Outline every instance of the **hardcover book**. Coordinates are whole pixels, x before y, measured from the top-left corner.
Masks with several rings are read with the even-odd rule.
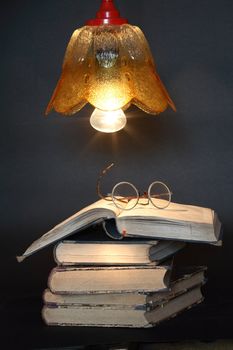
[[[68,266],[71,265],[140,265],[155,263],[153,264],[158,264],[169,257],[173,256],[178,251],[185,246],[185,243],[172,241],[142,241],[125,241],[99,241],[95,242],[85,241],[64,241],[55,246],[54,251],[54,258],[58,265]]]
[[[152,292],[167,289],[169,285],[171,272],[171,264],[166,266],[137,266],[117,267],[113,266],[109,267],[56,267],[51,272],[48,281],[48,286],[53,293],[66,294],[86,294],[111,293],[134,292]]]
[[[162,321],[175,316],[182,311],[191,307],[201,302],[203,298],[200,285],[155,307],[148,311],[146,311],[142,308],[130,308],[115,306],[95,306],[91,307],[85,306],[57,306],[53,307],[45,306],[42,311],[42,316],[47,325],[77,326],[86,326],[109,327],[131,327],[138,328],[145,327],[145,328],[154,326]]]
[[[206,267],[194,267],[190,268],[182,269],[172,275],[170,285],[167,291],[164,291],[152,293],[140,293],[136,292],[126,293],[112,293],[92,294],[88,293],[82,294],[57,294],[53,293],[48,289],[45,290],[43,296],[44,303],[50,306],[110,306],[130,308],[139,308],[147,310],[147,309],[158,305],[182,293],[199,285],[204,284],[205,280],[205,273]]]
[[[22,256],[18,257],[18,261],[22,261],[26,257],[48,245],[64,238],[97,222],[113,219],[115,220],[117,230],[120,236],[136,237],[154,239],[162,239],[177,240],[195,242],[212,243],[216,244],[220,241],[221,225],[217,215],[212,209],[195,206],[174,203],[170,203],[169,207],[165,209],[157,209],[151,204],[144,206],[139,204],[131,210],[122,210],[118,208],[111,202],[102,199],[81,210],[56,226],[37,240],[32,243]]]

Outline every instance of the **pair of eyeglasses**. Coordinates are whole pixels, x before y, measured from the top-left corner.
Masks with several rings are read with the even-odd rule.
[[[111,194],[107,195],[104,195],[101,193],[100,186],[101,181],[104,176],[114,165],[114,162],[102,170],[97,181],[97,193],[100,198],[109,201],[113,202],[117,208],[124,210],[130,210],[134,208],[140,200],[140,205],[147,205],[150,203],[158,209],[164,209],[168,207],[171,201],[172,192],[170,190],[167,185],[160,181],[156,181],[152,182],[148,188],[148,191],[141,194],[138,190],[132,183],[123,181],[116,184],[113,188]]]

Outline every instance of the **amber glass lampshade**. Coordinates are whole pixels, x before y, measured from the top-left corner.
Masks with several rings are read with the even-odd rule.
[[[73,34],[68,45],[65,55],[63,66],[62,73],[46,111],[46,115],[53,109],[64,115],[72,115],[79,111],[86,103],[89,103],[98,110],[106,112],[120,110],[126,110],[132,103],[144,111],[150,114],[158,114],[166,109],[169,104],[174,111],[175,106],[168,94],[157,73],[151,52],[145,36],[138,27],[127,24],[127,20],[121,18],[115,8],[112,1],[104,0],[101,9],[97,14],[97,18],[93,20],[88,21],[86,26],[76,30]]]

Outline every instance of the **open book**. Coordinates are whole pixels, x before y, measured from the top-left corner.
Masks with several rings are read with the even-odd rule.
[[[102,199],[79,211],[75,214],[59,224],[31,244],[21,257],[18,257],[18,261],[22,261],[26,257],[48,245],[64,238],[97,222],[115,219],[116,229],[114,232],[109,232],[108,226],[105,225],[106,232],[112,237],[117,233],[118,239],[126,236],[142,238],[178,240],[194,242],[212,243],[216,243],[220,240],[221,224],[216,214],[212,209],[195,206],[174,203],[170,203],[169,207],[165,209],[156,209],[152,204],[144,205],[139,204],[131,210],[123,210],[116,207],[112,201],[107,201]]]

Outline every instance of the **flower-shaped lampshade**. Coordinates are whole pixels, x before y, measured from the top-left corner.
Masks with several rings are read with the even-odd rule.
[[[96,114],[103,115],[102,125],[106,120],[111,124],[115,117],[116,113],[101,113],[101,111],[107,112],[125,110],[132,104],[151,114],[158,114],[166,109],[170,105],[174,111],[175,107],[156,71],[156,69],[150,49],[146,39],[142,32],[138,27],[127,24],[125,19],[121,18],[115,9],[112,1],[104,0],[101,9],[97,14],[97,19],[89,21],[86,26],[74,31],[67,48],[63,65],[62,73],[46,111],[48,114],[53,108],[58,112],[64,115],[72,115],[76,113],[88,102],[97,109],[94,113],[94,118],[99,118]],[[108,125],[106,130],[101,130],[108,132]]]

